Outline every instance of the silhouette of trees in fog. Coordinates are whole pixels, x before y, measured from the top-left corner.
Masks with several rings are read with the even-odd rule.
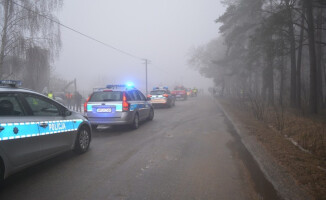
[[[227,10],[216,21],[220,25],[221,38],[211,42],[205,46],[193,49],[189,63],[201,72],[205,76],[214,78],[216,85],[220,90],[220,95],[234,95],[241,93],[261,95],[263,99],[271,105],[277,104],[300,108],[307,106],[311,113],[317,113],[325,106],[326,60],[325,51],[326,39],[326,1],[320,0],[225,0]],[[209,47],[213,45],[215,48]]]

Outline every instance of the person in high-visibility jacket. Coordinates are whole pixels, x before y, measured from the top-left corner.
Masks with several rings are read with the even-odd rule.
[[[196,96],[197,96],[197,92],[198,92],[197,88],[195,88],[191,91],[193,91],[193,95]]]
[[[48,98],[53,99],[54,99],[54,97],[52,92],[51,90],[48,94]]]

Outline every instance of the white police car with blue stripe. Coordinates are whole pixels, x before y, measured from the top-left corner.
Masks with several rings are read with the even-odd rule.
[[[85,115],[90,122],[94,130],[98,125],[108,125],[112,126],[117,125],[129,125],[133,129],[137,129],[140,121],[149,121],[153,120],[154,116],[154,109],[150,100],[143,95],[140,91],[136,89],[132,83],[128,83],[124,85],[109,85],[105,88],[96,88],[89,98],[87,100],[84,105],[84,109]]]
[[[30,90],[17,87],[18,81],[0,81],[0,182],[11,174],[27,167],[31,165],[49,158],[68,150],[73,150],[78,153],[83,153],[87,151],[89,147],[91,139],[91,127],[89,122],[81,114],[71,111],[59,103],[43,95]]]

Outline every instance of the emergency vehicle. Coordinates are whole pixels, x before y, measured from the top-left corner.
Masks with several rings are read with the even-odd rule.
[[[151,101],[154,106],[162,106],[171,107],[175,105],[175,95],[171,94],[171,93],[168,89],[168,87],[154,87],[153,89],[148,96],[148,98],[151,98]]]
[[[6,80],[0,82],[0,182],[5,178],[12,174],[29,166],[54,156],[68,150],[72,150],[78,153],[83,153],[88,150],[91,140],[91,127],[89,122],[82,115],[72,111],[61,104],[41,94],[28,89],[20,88],[21,82],[17,81]]]
[[[187,100],[187,96],[188,98],[187,94],[186,89],[184,86],[176,86],[172,92],[173,95],[175,95],[177,100],[181,99],[183,100]]]
[[[150,100],[143,95],[144,94],[134,87],[133,83],[128,83],[124,85],[109,85],[105,88],[95,88],[94,91],[87,100],[84,105],[84,109],[85,115],[90,122],[93,128],[97,128],[98,125],[127,125],[134,129],[138,129],[140,121],[153,120],[154,116],[154,109]]]

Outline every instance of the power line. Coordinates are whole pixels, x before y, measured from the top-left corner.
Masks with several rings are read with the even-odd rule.
[[[34,10],[32,10],[14,1],[12,1],[12,3],[28,11],[36,14],[48,20],[76,33],[83,36],[84,37],[101,44],[116,51],[139,60],[145,61],[146,67],[147,69],[147,64],[153,64],[147,59],[145,59],[137,56],[125,51],[106,43],[99,40],[93,37],[83,33],[73,28],[61,23],[60,22],[53,19],[46,15],[40,13]],[[155,69],[165,73],[168,75],[171,75],[171,72],[167,72],[167,71],[161,68],[154,64],[154,67],[151,69]]]
[[[89,39],[99,43],[105,46],[121,53],[127,55],[136,59],[144,60],[144,59],[134,55],[125,51],[115,47],[111,45],[101,41],[93,37],[83,33],[75,29],[61,23],[47,16],[36,11],[30,9],[24,6],[13,1],[12,2],[12,3],[18,6],[19,6],[24,9],[34,13],[38,15],[51,21],[52,22],[57,24],[65,28],[83,36]]]

